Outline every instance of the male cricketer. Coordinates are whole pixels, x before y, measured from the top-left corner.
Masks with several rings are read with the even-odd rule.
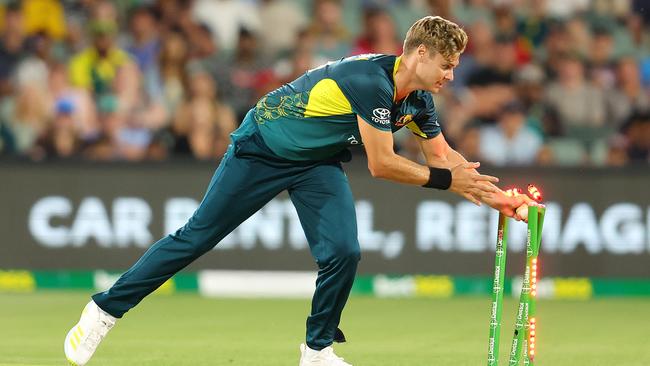
[[[309,71],[297,79],[264,96],[248,113],[240,126],[231,136],[232,142],[210,182],[202,202],[187,223],[175,232],[159,240],[108,290],[94,295],[83,311],[80,320],[68,333],[64,342],[65,355],[72,364],[81,366],[87,363],[102,340],[118,319],[177,272],[211,249],[239,225],[282,191],[287,191],[296,209],[312,254],[319,268],[311,310],[306,323],[306,342],[301,345],[300,366],[351,366],[333,352],[332,343],[344,339],[338,325],[352,285],[360,256],[353,196],[340,162],[350,159],[348,147],[364,144],[371,176],[400,183],[449,190],[477,204],[481,201],[509,216],[523,203],[523,197],[508,197],[493,184],[498,178],[478,174],[478,163],[469,163],[447,144],[441,132],[431,93],[436,93],[453,78],[453,72],[467,43],[467,34],[455,24],[440,17],[427,16],[414,23],[406,34],[402,56],[365,55],[342,59]],[[394,153],[392,133],[404,126],[417,135],[427,165],[421,165]]]

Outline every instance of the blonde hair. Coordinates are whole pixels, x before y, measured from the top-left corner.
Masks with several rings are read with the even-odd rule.
[[[467,45],[468,37],[464,30],[454,23],[439,16],[427,16],[415,22],[409,29],[406,35],[403,49],[405,54],[412,52],[421,44],[425,46],[434,56],[436,52],[441,54],[446,60],[462,53]]]

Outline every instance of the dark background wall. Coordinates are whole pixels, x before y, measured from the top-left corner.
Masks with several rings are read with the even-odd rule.
[[[153,241],[179,227],[198,204],[216,164],[185,162],[150,164],[53,163],[44,165],[2,161],[0,168],[0,268],[51,269],[104,269],[121,270],[129,267]],[[484,172],[501,177],[501,187],[523,186],[532,181],[542,187],[548,206],[541,253],[544,275],[612,277],[650,277],[650,172],[647,168],[607,169],[570,168],[499,169],[485,168]],[[368,174],[363,158],[345,166],[357,201],[357,213],[362,251],[361,273],[425,273],[487,275],[492,271],[497,213],[493,210],[462,201],[450,193],[400,185],[374,179]],[[307,270],[316,268],[288,196],[280,195],[190,268]],[[525,224],[510,221],[509,264],[519,269],[525,242]]]

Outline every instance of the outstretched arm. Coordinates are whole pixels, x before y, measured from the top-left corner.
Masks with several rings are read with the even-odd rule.
[[[386,179],[396,182],[422,186],[430,182],[431,172],[428,166],[424,166],[396,154],[393,149],[393,140],[391,132],[379,130],[363,120],[361,117],[357,117],[360,132],[368,157],[368,166],[373,177]],[[479,164],[466,162],[453,166],[432,165],[433,167],[449,169],[451,176],[451,184],[448,189],[461,195],[461,192],[472,192],[478,195],[489,192],[494,192],[495,186],[486,183],[497,182],[498,178],[478,174],[475,169]]]

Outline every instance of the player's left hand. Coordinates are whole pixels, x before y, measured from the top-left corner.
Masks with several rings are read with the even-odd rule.
[[[480,206],[480,202],[479,198],[486,194],[493,193],[499,191],[497,187],[492,184],[498,182],[498,178],[492,176],[479,174],[476,170],[481,164],[477,162],[464,162],[466,163],[461,163],[451,168],[452,178],[451,184],[449,190]]]

